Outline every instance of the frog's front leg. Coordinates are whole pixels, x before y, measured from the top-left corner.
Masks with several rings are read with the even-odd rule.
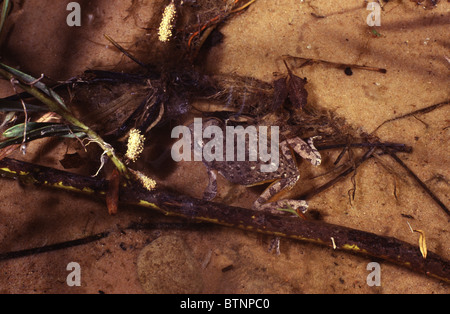
[[[281,143],[281,148],[286,155],[288,147],[291,148],[304,159],[308,160],[308,161],[315,166],[320,166],[322,159],[320,153],[315,147],[313,143],[314,139],[320,139],[320,136],[315,136],[310,138],[309,138],[307,142],[298,137],[292,138],[285,141]]]

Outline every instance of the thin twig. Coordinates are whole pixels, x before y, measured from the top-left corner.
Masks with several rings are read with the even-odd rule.
[[[368,151],[365,155],[358,160],[351,166],[342,172],[334,178],[321,186],[310,191],[306,193],[299,197],[298,198],[298,199],[307,200],[320,193],[328,189],[332,186],[338,182],[342,180],[348,175],[353,172],[364,162],[372,157],[373,157],[373,153],[375,149],[375,147],[374,147]]]
[[[33,255],[48,252],[55,251],[77,246],[86,244],[97,241],[106,237],[109,235],[109,232],[103,232],[97,234],[78,239],[69,241],[66,241],[49,245],[16,251],[1,253],[0,256],[0,261],[14,259]]]
[[[27,249],[0,253],[0,261],[10,260],[44,253],[56,251],[92,243],[104,239],[113,234],[113,231],[106,231],[81,238],[38,247],[35,247]],[[167,230],[174,229],[181,230],[192,229],[194,225],[187,223],[152,223],[132,222],[130,225],[117,231],[121,232],[130,230],[134,231],[147,230],[156,230],[154,229]],[[194,227],[198,229],[198,223]]]
[[[387,71],[386,69],[375,67],[355,64],[351,64],[339,63],[323,60],[311,58],[298,57],[294,56],[286,55],[281,56],[285,59],[288,59],[301,60],[305,61],[300,67],[316,63],[320,63],[335,67],[344,69],[347,68],[360,69],[369,71],[373,71],[385,74]]]
[[[441,102],[415,111],[402,115],[389,119],[385,121],[381,124],[373,131],[370,133],[373,134],[380,128],[384,125],[391,122],[420,114],[423,114],[428,113],[439,108],[450,104],[450,100],[446,100],[446,101]]]
[[[120,51],[127,57],[143,68],[147,68],[148,66],[142,62],[132,55],[125,49],[119,44],[106,34],[104,34],[104,37]]]
[[[446,214],[450,216],[450,211],[446,205],[436,196],[420,178],[393,152],[389,152],[389,155],[401,166],[407,171],[410,176],[414,178],[414,179],[424,190],[444,211]]]

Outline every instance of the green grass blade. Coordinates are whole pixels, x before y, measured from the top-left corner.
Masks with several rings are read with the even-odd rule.
[[[4,0],[3,3],[1,11],[0,20],[0,35],[1,33],[8,14],[11,7],[10,5],[10,1],[8,0]]]
[[[86,134],[82,130],[76,127],[70,126],[64,124],[54,123],[30,122],[26,126],[27,130],[25,142],[28,142],[42,138],[49,137],[82,137]],[[4,137],[9,138],[8,139],[0,143],[0,149],[11,145],[18,144],[24,142],[24,123],[12,127],[5,131],[3,134]]]
[[[21,102],[21,101],[10,100],[4,99],[0,99],[0,112],[23,112],[23,106]],[[47,112],[48,110],[47,108],[40,106],[28,104],[25,104],[28,113],[29,112]]]
[[[48,96],[55,100],[65,111],[69,111],[64,102],[62,98],[55,92],[49,88],[43,83],[39,81],[35,78],[32,76],[22,72],[18,70],[8,66],[2,63],[0,63],[0,68],[4,69],[6,71],[17,78],[21,81],[26,84],[31,84],[43,92]]]
[[[81,132],[82,130],[78,128],[73,126],[69,126],[65,124],[48,122],[28,122],[26,131],[29,133],[34,132],[38,133],[38,132],[42,135],[57,133],[61,133],[66,132],[70,134],[71,133]],[[21,123],[10,128],[3,133],[3,136],[9,138],[11,137],[22,136],[24,131],[24,123]]]

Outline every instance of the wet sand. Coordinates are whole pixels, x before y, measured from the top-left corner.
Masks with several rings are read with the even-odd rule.
[[[267,253],[270,237],[218,226],[180,229],[122,230],[131,222],[177,222],[144,209],[121,207],[118,215],[109,217],[104,203],[82,196],[27,186],[0,178],[1,214],[0,234],[1,252],[20,250],[79,238],[107,230],[111,236],[96,242],[68,249],[1,262],[0,293],[122,293],[165,292],[147,280],[175,282],[179,274],[167,266],[179,256],[185,256],[192,278],[192,289],[181,286],[178,292],[195,293],[449,293],[449,287],[439,281],[381,261],[381,287],[369,287],[366,282],[368,258],[290,240],[281,240],[281,256]],[[356,70],[348,77],[342,70],[318,64],[293,70],[297,75],[308,78],[309,101],[334,112],[353,126],[369,133],[387,119],[449,99],[448,24],[450,5],[444,0],[434,10],[426,10],[410,1],[389,1],[381,15],[381,26],[375,29],[381,36],[374,36],[366,23],[368,12],[363,1],[339,1],[258,0],[244,13],[230,20],[221,30],[225,36],[222,44],[213,48],[206,58],[207,70],[214,73],[235,73],[271,82],[274,72],[284,73],[285,69],[280,57],[285,54],[352,64],[364,64],[388,69],[386,74]],[[43,73],[50,77],[62,80],[79,74],[87,68],[124,69],[133,66],[103,39],[104,32],[126,47],[152,30],[141,29],[154,13],[152,7],[156,1],[142,1],[131,17],[127,18],[131,1],[122,1],[112,7],[109,1],[80,1],[84,22],[80,28],[67,28],[65,2],[28,1],[12,13],[16,23],[9,36],[5,62],[37,76]],[[415,229],[425,230],[428,249],[450,259],[448,217],[390,158],[368,160],[356,173],[356,197],[350,204],[348,192],[353,186],[349,178],[311,199],[310,207],[320,212],[326,222],[347,226],[418,244],[418,233],[411,233],[407,221]],[[430,113],[389,123],[378,130],[377,134],[383,141],[400,142],[414,147],[413,154],[401,154],[402,160],[449,206],[449,106]],[[180,163],[175,170],[158,178],[174,190],[200,198],[207,183],[207,175],[202,163]],[[59,161],[68,150],[71,154],[79,148],[70,141],[43,140],[29,145],[26,157],[16,152],[12,157],[62,169]],[[234,186],[219,177],[219,199],[232,205],[250,207],[260,190]],[[72,261],[80,263],[82,271],[82,287],[68,287],[66,265]],[[167,247],[167,254],[160,262],[144,257],[153,251],[148,245]],[[0,82],[1,96],[12,94],[9,83]],[[336,154],[326,152],[323,160],[332,161]],[[151,158],[144,155],[141,167]],[[155,275],[154,267],[161,267]]]

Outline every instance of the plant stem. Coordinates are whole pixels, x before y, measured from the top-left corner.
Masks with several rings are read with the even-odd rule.
[[[122,162],[115,154],[113,147],[107,143],[95,132],[79,120],[67,109],[63,107],[34,86],[21,82],[19,78],[15,77],[14,75],[3,69],[0,69],[0,75],[9,80],[17,80],[20,87],[25,91],[33,96],[47,106],[48,110],[56,113],[66,120],[69,124],[79,127],[87,136],[90,140],[98,144],[111,160],[122,175],[128,180],[130,177],[127,167]]]

